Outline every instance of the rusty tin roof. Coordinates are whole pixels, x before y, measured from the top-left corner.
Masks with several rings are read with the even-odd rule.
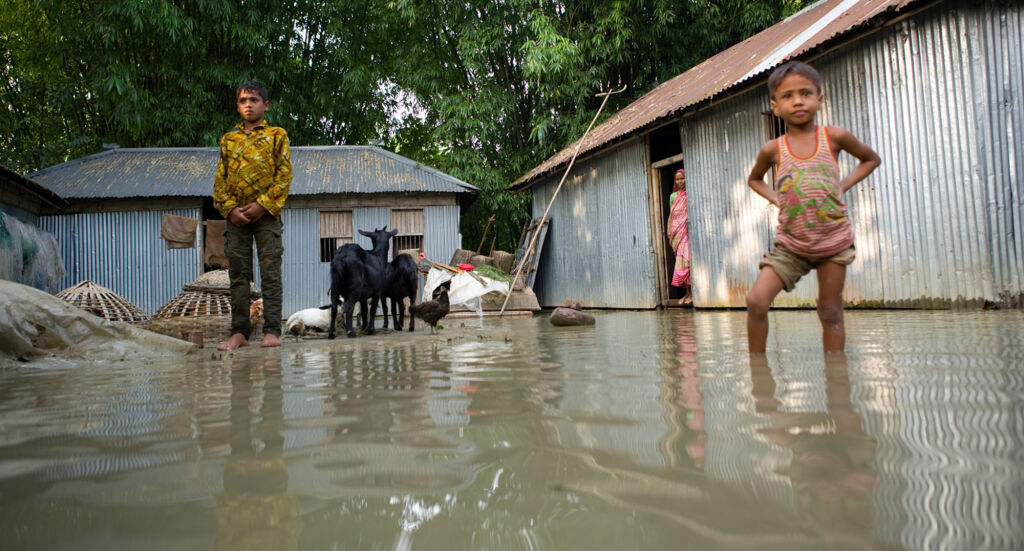
[[[912,0],[822,0],[757,34],[707,59],[698,65],[658,86],[593,129],[580,148],[580,156],[641,130],[725,91],[743,82],[763,74],[775,67],[851,30],[870,24],[885,13],[896,14],[910,5],[923,2]],[[520,188],[568,163],[577,145],[578,139],[514,182],[510,187]]]

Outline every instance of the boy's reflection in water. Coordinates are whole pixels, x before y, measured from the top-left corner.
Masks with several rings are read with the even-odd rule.
[[[217,535],[212,549],[281,550],[298,549],[299,536],[303,526],[296,496],[288,492],[288,477],[283,456],[284,439],[281,431],[284,422],[280,354],[267,354],[260,366],[252,367],[253,359],[232,363],[230,408],[231,452],[223,467],[223,491],[216,496],[217,520]]]
[[[845,356],[827,358],[825,365],[825,385],[827,412],[787,412],[779,410],[780,401],[775,398],[776,384],[765,358],[751,358],[752,392],[757,412],[771,419],[771,426],[759,429],[760,433],[793,453],[790,465],[779,470],[790,478],[802,516],[825,542],[839,545],[860,544],[869,547],[872,540],[873,515],[872,498],[877,476],[871,465],[877,442],[862,430],[861,419],[852,406],[850,395],[851,389]]]

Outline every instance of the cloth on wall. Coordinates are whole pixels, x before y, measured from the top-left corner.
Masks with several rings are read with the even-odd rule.
[[[228,261],[225,251],[225,247],[226,239],[225,234],[227,221],[223,220],[206,220],[205,225],[204,258],[204,264],[208,266],[212,266],[220,268],[228,268]]]
[[[192,248],[195,246],[196,232],[199,220],[190,218],[167,214],[163,214],[160,237],[166,241],[168,249],[181,249]]]

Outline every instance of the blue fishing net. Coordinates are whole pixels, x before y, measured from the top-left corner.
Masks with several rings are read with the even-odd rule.
[[[0,210],[0,278],[28,285],[52,294],[58,292],[60,282],[65,274],[65,268],[54,236],[20,220]]]

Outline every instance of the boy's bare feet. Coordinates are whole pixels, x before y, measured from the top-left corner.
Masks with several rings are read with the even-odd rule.
[[[277,347],[281,345],[281,342],[279,336],[271,333],[266,333],[263,338],[261,345],[263,347]]]
[[[249,344],[247,338],[240,333],[235,333],[226,341],[218,346],[218,350],[228,351],[232,351]]]
[[[678,303],[680,305],[688,305],[692,304],[692,298],[690,294],[687,294],[687,295],[680,299]]]

